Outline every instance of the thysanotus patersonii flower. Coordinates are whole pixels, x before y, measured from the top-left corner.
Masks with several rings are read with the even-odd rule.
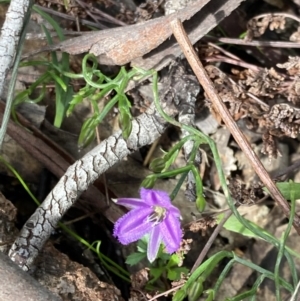
[[[126,207],[131,210],[116,222],[114,228],[114,236],[117,237],[120,242],[125,245],[138,240],[146,234],[149,234],[149,239],[147,253],[148,260],[152,262],[155,260],[161,243],[164,244],[168,253],[173,253],[179,249],[182,236],[182,231],[180,227],[180,213],[179,209],[172,205],[169,195],[163,191],[142,188],[140,191],[140,199],[134,198],[123,198],[117,199],[116,203]]]

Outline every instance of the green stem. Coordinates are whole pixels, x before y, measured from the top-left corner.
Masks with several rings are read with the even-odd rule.
[[[173,200],[174,200],[180,189],[184,181],[187,176],[189,171],[187,171],[183,173],[182,174],[180,178],[175,187],[170,195],[170,199]]]
[[[290,189],[292,195],[291,196],[291,208],[289,221],[286,229],[280,241],[279,249],[278,253],[274,270],[275,286],[276,300],[281,301],[280,290],[280,281],[279,272],[281,262],[284,255],[286,241],[288,237],[292,227],[293,221],[295,214],[295,193],[293,189]],[[297,277],[295,280],[293,276],[294,287],[295,286],[297,285]],[[290,265],[291,271],[295,270],[294,266]]]
[[[175,120],[166,114],[163,110],[161,106],[159,101],[158,88],[158,77],[157,72],[153,72],[153,82],[154,102],[157,110],[160,114],[166,121],[187,131],[191,134],[196,135],[203,140],[203,142],[208,144],[212,152],[216,166],[221,185],[226,199],[229,206],[233,213],[239,221],[239,222],[256,235],[260,237],[278,247],[279,243],[276,239],[265,234],[259,231],[254,227],[245,219],[241,216],[236,208],[227,185],[226,180],[224,173],[222,169],[222,165],[220,157],[216,146],[213,140],[201,132],[194,128],[180,123]]]
[[[63,224],[59,222],[59,225],[64,231],[68,233],[76,239],[81,243],[86,246],[98,255],[101,261],[106,268],[111,271],[118,275],[121,278],[127,282],[131,282],[130,278],[130,274],[116,263],[108,257],[95,248],[89,243],[81,237],[67,227]]]
[[[234,254],[234,258],[236,262],[241,264],[247,266],[253,270],[265,275],[268,278],[274,281],[275,281],[275,278],[273,273],[267,270],[260,267],[261,266],[256,265],[249,261],[243,259],[235,255]],[[279,281],[279,285],[282,286],[290,292],[293,292],[294,290],[293,286],[282,278],[280,276]]]
[[[256,280],[254,284],[251,289],[236,296],[231,298],[228,298],[228,301],[240,301],[244,300],[248,298],[251,298],[252,301],[254,297],[254,301],[256,296],[257,295],[255,295],[258,289],[258,288],[265,278],[265,275],[263,274],[261,274]]]

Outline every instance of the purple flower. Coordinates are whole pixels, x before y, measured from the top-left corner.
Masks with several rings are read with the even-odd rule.
[[[179,249],[182,235],[182,231],[180,227],[180,213],[179,209],[172,205],[169,195],[165,192],[156,190],[141,188],[140,193],[141,199],[133,198],[123,198],[117,199],[117,204],[124,206],[132,210],[119,219],[114,226],[114,236],[124,245],[125,245],[138,240],[148,233],[149,237],[147,253],[148,260],[152,263],[155,259],[162,241],[166,247],[166,251],[171,254]]]

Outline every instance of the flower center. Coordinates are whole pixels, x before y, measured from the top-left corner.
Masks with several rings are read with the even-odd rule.
[[[166,212],[167,210],[163,207],[158,206],[154,206],[153,209],[153,214],[152,212],[150,216],[149,214],[148,221],[150,222],[154,222],[154,224],[158,224],[162,222],[166,216]]]

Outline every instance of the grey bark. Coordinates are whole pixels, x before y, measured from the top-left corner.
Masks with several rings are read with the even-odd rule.
[[[16,264],[12,262],[8,256],[0,252],[0,301],[14,301],[18,300],[27,301],[57,301],[62,300],[56,296],[46,289],[41,285],[33,278],[28,274],[21,270]]]
[[[11,2],[8,11],[7,10],[5,21],[1,30],[0,43],[0,97],[2,94],[5,80],[7,74],[13,63],[17,46],[19,41],[24,22],[24,19],[27,14],[28,10],[30,6],[30,0],[11,0]]]

